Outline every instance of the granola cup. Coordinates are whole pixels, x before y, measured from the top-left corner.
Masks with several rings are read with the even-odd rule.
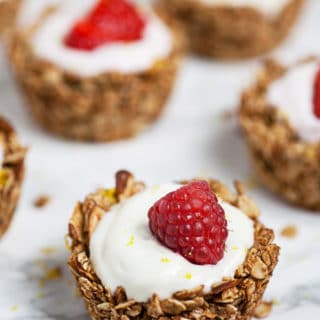
[[[243,94],[241,103],[239,119],[242,130],[254,165],[261,182],[271,190],[293,204],[299,206],[312,210],[320,210],[320,187],[319,183],[320,175],[320,143],[313,144],[302,141],[290,124],[287,118],[280,110],[277,106],[271,106],[267,100],[265,95],[269,85],[274,81],[282,77],[289,69],[273,61],[267,61],[263,70],[259,76],[255,84]]]
[[[225,59],[238,59],[258,56],[271,50],[283,41],[289,32],[301,10],[304,0],[292,0],[274,19],[269,19],[253,7],[232,8],[227,6],[213,7],[200,3],[199,0],[160,0],[160,8],[172,15],[182,26],[189,41],[189,48],[194,53],[206,56]]]
[[[20,6],[21,0],[3,0],[1,1],[0,2],[0,37],[6,37],[13,31],[16,17],[18,11]]]
[[[240,183],[236,183],[236,193],[230,192],[224,185],[217,181],[209,179],[211,189],[227,202],[239,208],[249,216],[255,223],[255,243],[249,250],[245,261],[237,270],[233,278],[226,278],[219,283],[213,283],[210,292],[204,292],[204,286],[200,286],[191,290],[185,290],[174,293],[170,298],[161,301],[156,293],[151,296],[148,301],[140,302],[127,298],[126,289],[119,286],[115,292],[111,292],[109,288],[104,287],[91,265],[89,244],[91,235],[104,214],[115,204],[143,190],[145,185],[140,182],[136,182],[132,174],[126,171],[121,171],[116,174],[116,188],[109,190],[100,190],[87,196],[83,203],[78,203],[69,224],[69,235],[72,241],[69,265],[74,276],[80,293],[84,300],[91,319],[99,320],[106,319],[128,319],[132,318],[139,319],[192,319],[196,320],[201,318],[221,320],[246,320],[251,318],[260,302],[278,260],[279,247],[273,243],[274,235],[273,231],[262,225],[258,220],[259,211],[253,202],[246,196]]]
[[[30,44],[32,32],[16,32],[11,42],[10,59],[18,82],[26,98],[29,108],[35,119],[42,127],[53,133],[63,137],[77,140],[96,141],[109,141],[127,138],[137,135],[148,125],[154,122],[161,114],[175,83],[176,74],[179,68],[182,56],[183,41],[178,31],[172,31],[175,39],[173,47],[169,56],[155,62],[153,66],[145,71],[129,74],[110,72],[91,77],[83,77],[69,72],[38,57],[34,53]]]
[[[26,149],[19,144],[15,131],[7,121],[0,116],[0,144],[3,144],[4,152],[3,162],[0,171],[0,238],[2,237],[9,227],[15,211],[20,195],[21,186],[24,176],[24,160],[26,152]]]

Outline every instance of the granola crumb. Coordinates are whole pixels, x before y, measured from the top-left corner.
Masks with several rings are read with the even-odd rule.
[[[38,285],[40,289],[44,288],[47,283],[51,281],[60,280],[62,277],[62,272],[60,268],[59,267],[49,268],[45,267],[43,271],[44,271],[44,275],[39,279],[38,284]]]
[[[49,247],[44,247],[40,249],[40,251],[43,255],[47,256],[55,253],[56,251],[57,253],[57,248],[48,246]]]
[[[285,226],[281,231],[281,235],[284,237],[292,239],[296,237],[298,233],[298,230],[296,226],[292,225],[287,225],[289,226]]]
[[[259,319],[266,318],[271,313],[273,305],[273,302],[270,302],[262,301],[257,307],[255,310],[255,312],[254,316]]]
[[[34,206],[37,208],[44,208],[50,201],[50,197],[46,195],[42,195],[38,197],[34,202]]]

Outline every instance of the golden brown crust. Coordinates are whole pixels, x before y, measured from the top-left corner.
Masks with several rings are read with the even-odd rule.
[[[283,66],[273,61],[267,61],[264,69],[259,76],[255,84],[243,94],[241,103],[239,120],[256,170],[262,182],[273,191],[277,194],[283,197],[293,204],[313,210],[320,210],[320,143],[312,144],[301,141],[284,114],[275,106],[270,106],[266,98],[266,90],[271,82],[283,76],[287,69]]]
[[[6,120],[0,117],[0,144],[2,144],[4,148],[4,157],[2,165],[0,169],[0,239],[9,227],[16,207],[19,199],[21,186],[24,176],[24,158],[27,150],[20,145],[14,130]]]
[[[106,319],[116,319],[127,320],[132,318],[137,319],[159,319],[164,320],[175,319],[183,319],[244,320],[250,320],[257,306],[261,301],[264,292],[278,260],[279,247],[273,243],[274,234],[272,230],[266,228],[256,219],[259,212],[257,208],[249,198],[243,193],[235,193],[231,192],[219,182],[214,180],[208,180],[213,191],[226,201],[238,207],[249,215],[255,222],[255,242],[253,246],[248,252],[246,260],[237,270],[234,278],[226,278],[220,283],[213,284],[210,292],[204,292],[202,286],[189,290],[185,290],[174,293],[171,298],[160,300],[155,293],[147,302],[138,302],[132,299],[128,301],[124,287],[120,287],[114,292],[103,286],[93,269],[90,260],[89,244],[91,235],[99,221],[115,202],[141,191],[144,187],[143,183],[135,181],[129,172],[122,171],[120,184],[118,180],[116,185],[122,187],[109,190],[100,190],[88,196],[83,203],[78,203],[69,224],[69,235],[72,241],[72,245],[69,265],[77,283],[78,287],[87,307],[91,319],[99,320]]]
[[[183,45],[182,37],[173,26],[175,40],[173,50],[168,57],[156,62],[151,69],[143,72],[131,74],[123,74],[114,72],[101,74],[93,77],[81,77],[66,71],[35,56],[30,45],[30,33],[15,33],[11,42],[10,59],[18,82],[27,99],[31,111],[34,117],[42,127],[58,135],[71,139],[95,141],[108,141],[126,138],[134,136],[159,117],[174,86],[177,71],[181,61]]]
[[[15,21],[21,2],[21,0],[4,0],[0,1],[0,37],[8,37],[10,34],[14,29],[15,25]]]
[[[234,59],[252,57],[268,52],[278,45],[287,35],[292,26],[296,20],[303,4],[305,0],[292,0],[283,10],[278,16],[271,20],[266,17],[255,9],[251,7],[234,8],[230,7],[211,7],[202,3],[197,0],[159,0],[159,5],[161,9],[170,13],[182,26],[189,41],[190,50],[198,54],[225,59]]]

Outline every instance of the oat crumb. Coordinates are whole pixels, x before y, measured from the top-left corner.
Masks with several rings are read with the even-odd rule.
[[[57,253],[57,248],[53,247],[51,247],[47,246],[49,247],[44,247],[40,249],[40,252],[44,255],[46,256],[54,254],[56,251]]]
[[[296,226],[292,225],[287,225],[289,226],[285,226],[281,231],[281,235],[284,237],[292,239],[296,237],[298,233],[298,230]]]
[[[45,271],[44,276],[39,279],[38,284],[39,288],[44,288],[47,283],[51,281],[53,281],[60,280],[62,277],[62,272],[60,268],[58,267],[54,267],[56,268],[52,268],[44,270]]]
[[[34,206],[37,208],[44,208],[50,201],[50,197],[46,195],[42,195],[38,197],[34,202]]]

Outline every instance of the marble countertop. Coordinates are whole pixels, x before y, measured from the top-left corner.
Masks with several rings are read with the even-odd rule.
[[[19,207],[10,230],[0,243],[0,320],[83,320],[88,319],[81,300],[78,295],[66,264],[68,254],[64,242],[69,217],[76,202],[98,187],[112,185],[114,172],[120,168],[126,168],[134,172],[136,176],[150,184],[197,176],[212,176],[231,184],[234,179],[240,179],[252,185],[249,192],[261,208],[263,222],[275,229],[278,243],[282,246],[281,258],[265,298],[276,302],[269,320],[284,320],[315,319],[320,311],[320,216],[290,206],[254,183],[254,175],[247,157],[247,152],[234,119],[225,117],[225,111],[234,111],[241,90],[249,84],[259,65],[258,59],[239,63],[220,63],[188,57],[180,73],[176,89],[161,120],[136,139],[112,144],[82,144],[63,141],[44,133],[32,121],[15,87],[2,54],[0,60],[0,113],[9,118],[16,127],[24,143],[30,147],[27,162],[27,174]],[[285,44],[273,54],[288,62],[310,54],[320,53],[320,45],[318,33],[320,29],[320,0],[309,0],[297,27]],[[280,230],[291,223],[298,227],[298,236],[292,240],[280,236]],[[32,203],[38,196],[44,194],[50,196],[51,201],[44,209],[36,209]]]

